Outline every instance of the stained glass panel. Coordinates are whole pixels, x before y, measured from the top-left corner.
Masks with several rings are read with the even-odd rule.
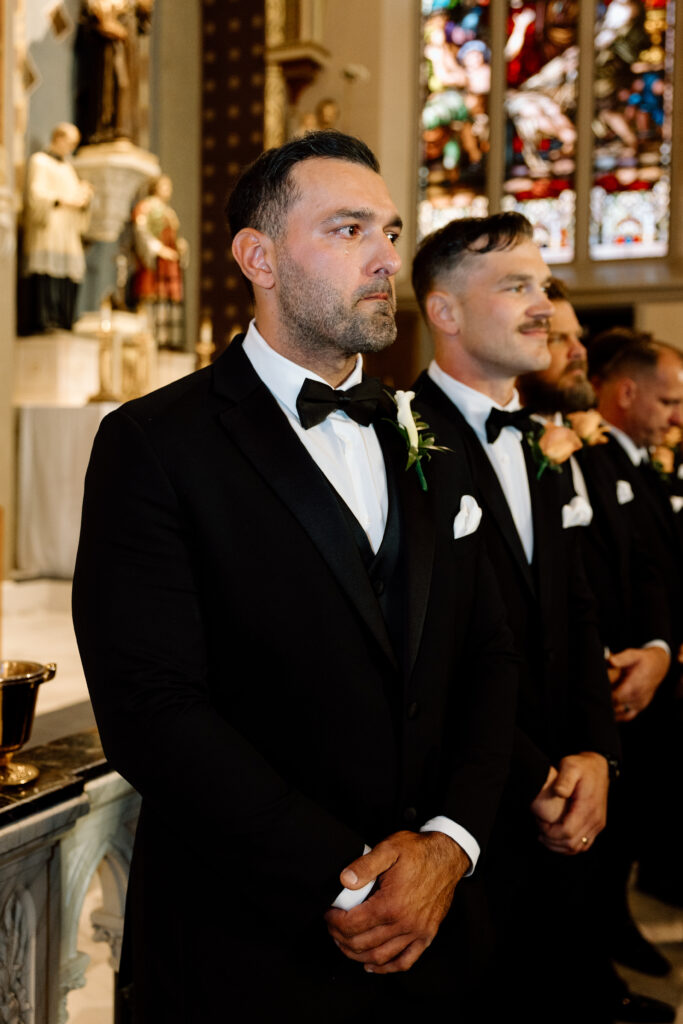
[[[485,190],[486,157],[489,144],[489,119],[490,63],[488,6],[471,0],[422,0],[422,24],[423,34],[422,73],[423,93],[421,119],[422,153],[421,157],[418,232],[420,238],[456,217],[487,215],[488,205]]]
[[[598,4],[595,37],[595,91],[593,115],[593,185],[591,197],[590,254],[593,259],[613,259],[667,255],[669,233],[668,212],[669,200],[673,86],[673,40],[674,2],[664,0],[606,0]]]
[[[579,2],[510,0],[505,53],[507,86],[505,100],[506,117],[505,170],[503,209],[521,211],[535,226],[535,233],[547,262],[569,262],[574,256],[575,162],[576,156],[579,49],[577,43]]]

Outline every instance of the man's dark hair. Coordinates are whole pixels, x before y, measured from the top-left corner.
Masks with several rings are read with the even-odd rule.
[[[304,160],[321,157],[347,161],[365,166],[379,174],[379,163],[369,147],[359,139],[334,130],[310,132],[283,145],[266,151],[241,173],[228,199],[226,213],[232,238],[243,228],[250,227],[276,238],[283,232],[288,208],[299,196],[290,173],[293,167]]]
[[[550,301],[570,301],[568,291],[564,282],[560,279],[554,276],[549,279],[546,295]]]
[[[419,304],[424,315],[426,298],[439,277],[454,270],[468,254],[481,254],[513,248],[522,241],[533,237],[533,226],[523,215],[515,212],[508,212],[481,218],[466,218],[453,220],[424,239],[419,246],[413,263],[412,276],[413,287]]]
[[[588,348],[589,376],[605,382],[616,377],[648,374],[655,373],[661,353],[667,349],[681,355],[677,350],[661,342],[656,341],[650,333],[639,331],[626,327],[615,327],[604,331],[595,336]]]

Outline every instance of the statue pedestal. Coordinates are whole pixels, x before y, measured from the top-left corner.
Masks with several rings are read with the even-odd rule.
[[[18,339],[15,344],[14,361],[14,405],[30,405],[83,406],[99,389],[99,343],[96,336],[77,336],[65,330]]]
[[[80,177],[90,183],[94,189],[90,223],[86,237],[94,241],[112,242],[117,240],[130,216],[131,206],[141,186],[159,175],[161,171],[157,157],[125,140],[80,147],[72,162]]]

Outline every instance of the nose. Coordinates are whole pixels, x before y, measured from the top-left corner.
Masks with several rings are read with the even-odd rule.
[[[531,298],[530,304],[527,309],[527,313],[530,317],[537,318],[544,318],[548,319],[554,314],[554,308],[543,289],[539,289],[534,292]]]
[[[683,426],[683,407],[681,403],[673,406],[669,419],[669,426]]]
[[[394,276],[400,268],[402,263],[401,258],[393,242],[382,231],[378,233],[378,239],[367,268],[369,276]]]
[[[570,360],[587,360],[587,351],[579,336],[576,334],[568,334],[568,350],[567,355]]]

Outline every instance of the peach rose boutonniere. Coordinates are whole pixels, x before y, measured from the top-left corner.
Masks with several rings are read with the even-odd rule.
[[[667,479],[673,474],[675,463],[675,454],[673,448],[663,444],[653,448],[650,453],[651,463],[653,467],[659,474]]]
[[[600,444],[608,443],[609,425],[605,423],[597,409],[590,410],[570,413],[566,416],[567,424],[579,438],[584,446],[590,447]]]
[[[676,449],[683,438],[683,432],[680,427],[671,426],[666,433],[662,444],[653,447],[650,451],[650,459],[652,467],[666,484],[671,485],[676,464]]]
[[[536,477],[539,481],[546,468],[558,472],[562,472],[562,464],[567,461],[572,454],[582,448],[582,441],[571,427],[555,425],[552,421],[546,421],[540,424],[541,428],[539,432],[528,432],[526,438],[535,461],[538,467]]]

